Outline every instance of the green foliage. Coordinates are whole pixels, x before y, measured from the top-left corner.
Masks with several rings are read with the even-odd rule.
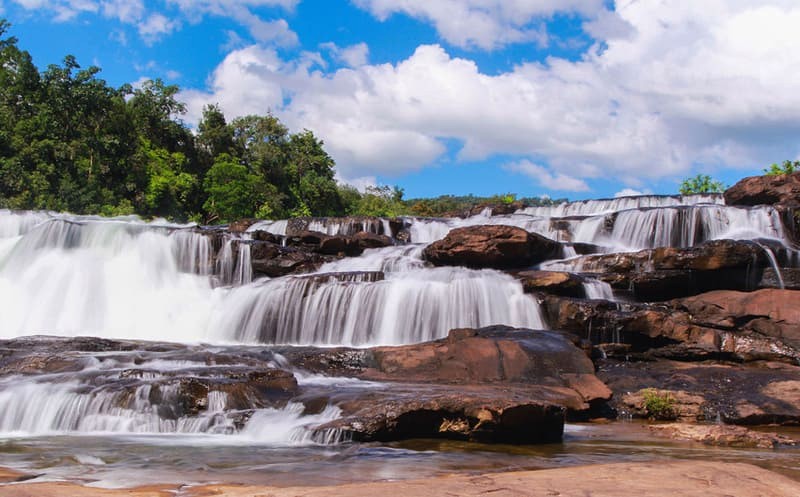
[[[773,163],[769,168],[764,169],[765,175],[773,175],[790,174],[800,170],[800,161],[792,161],[786,160],[780,165]]]
[[[643,391],[644,404],[644,408],[651,419],[662,420],[668,420],[675,419],[677,414],[675,408],[675,400],[669,392],[660,392],[655,389],[650,388]]]
[[[699,174],[694,177],[685,179],[681,184],[679,191],[682,195],[686,195],[706,193],[724,193],[725,187],[721,182],[714,180],[708,175],[703,174]]]
[[[362,193],[350,186],[336,184],[335,164],[322,143],[310,130],[293,133],[273,114],[244,116],[228,122],[217,104],[205,107],[195,135],[180,119],[187,109],[178,99],[180,89],[158,79],[144,82],[137,88],[127,84],[115,89],[99,77],[99,67],[81,68],[74,56],[66,56],[61,65],[52,65],[41,71],[35,66],[29,53],[17,47],[17,39],[8,35],[10,24],[0,19],[0,207],[18,209],[46,209],[115,216],[132,214],[202,222],[226,222],[245,217],[275,218],[293,216],[367,215],[392,217],[400,215],[435,216],[462,211],[480,204],[542,205],[555,202],[548,199],[518,199],[512,193],[490,197],[446,196],[430,199],[405,200],[403,190],[385,185],[368,188]]]
[[[277,192],[274,186],[267,183],[263,177],[248,170],[247,166],[239,163],[230,155],[224,154],[219,156],[214,164],[209,170],[205,178],[204,187],[207,197],[203,207],[210,217],[210,221],[229,222],[237,219],[254,216],[264,218],[271,218],[276,208],[275,202],[278,198]]]
[[[356,203],[350,214],[364,216],[393,217],[403,215],[407,213],[407,209],[402,199],[404,193],[401,188],[385,186],[373,186],[367,187]]]

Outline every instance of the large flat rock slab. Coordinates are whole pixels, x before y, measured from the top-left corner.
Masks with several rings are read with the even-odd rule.
[[[394,495],[408,497],[428,497],[433,495],[518,497],[522,496],[597,497],[797,497],[800,493],[800,483],[782,475],[748,464],[694,461],[688,462],[629,463],[573,467],[548,470],[489,474],[473,476],[450,476],[404,481],[379,482],[315,487],[268,487],[240,486],[227,484],[188,488],[151,488],[112,490],[84,487],[66,483],[26,484],[0,487],[0,495],[7,497],[164,497],[171,495],[186,497],[372,497],[378,495]]]

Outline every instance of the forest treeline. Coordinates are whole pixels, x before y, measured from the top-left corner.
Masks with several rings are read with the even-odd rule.
[[[403,200],[403,191],[397,187],[379,186],[360,191],[335,181],[335,162],[310,130],[292,133],[273,114],[243,116],[228,122],[218,106],[207,106],[195,131],[180,119],[187,109],[178,99],[179,88],[156,79],[137,87],[127,84],[115,89],[98,76],[99,67],[82,68],[73,56],[67,56],[61,65],[51,65],[40,72],[28,52],[19,48],[17,39],[8,35],[10,24],[0,19],[0,208],[39,209],[110,216],[131,214],[217,224],[245,217],[272,218],[307,216],[373,215],[382,216],[411,215],[434,216],[479,204],[516,201],[512,194],[492,197],[446,196],[430,199]],[[536,198],[523,201],[528,204],[550,203]]]

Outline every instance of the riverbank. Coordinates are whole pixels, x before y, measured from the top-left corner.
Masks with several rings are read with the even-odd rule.
[[[651,497],[717,497],[735,495],[739,497],[795,497],[800,494],[800,483],[787,477],[749,464],[693,461],[689,462],[660,462],[594,465],[536,471],[497,473],[474,476],[448,476],[406,481],[387,481],[329,486],[305,487],[288,487],[240,486],[233,484],[224,484],[196,487],[174,486],[152,486],[120,490],[92,488],[69,483],[22,483],[0,486],[0,496],[7,497],[213,497],[253,497],[260,496],[281,497],[370,497],[376,495],[402,495],[406,497],[441,495],[473,496],[490,494],[494,496],[547,496],[638,497],[644,495]]]

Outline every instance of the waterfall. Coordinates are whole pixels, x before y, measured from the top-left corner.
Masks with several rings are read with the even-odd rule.
[[[501,324],[542,329],[543,325],[537,302],[522,292],[521,285],[513,277],[494,271],[474,271],[461,268],[424,269],[421,245],[367,250],[363,256],[326,264],[320,272],[386,272],[385,280],[314,276],[252,281],[248,235],[222,241],[214,266],[209,238],[192,226],[145,223],[137,219],[107,220],[78,216],[62,217],[40,216],[29,223],[27,213],[11,222],[4,219],[4,226],[16,225],[3,240],[10,245],[0,262],[0,297],[6,306],[0,318],[0,338],[37,334],[68,336],[83,335],[195,343],[199,341],[339,345],[370,345],[411,343],[445,337],[451,328]],[[7,217],[21,216],[10,212]]]
[[[616,212],[626,210],[648,208],[659,208],[675,206],[682,206],[700,204],[724,204],[724,200],[721,194],[696,194],[698,195],[675,196],[659,196],[653,195],[622,197],[611,199],[602,199],[560,203],[552,206],[532,207],[524,209],[520,212],[528,215],[542,217],[558,217],[591,216]]]
[[[444,337],[450,329],[464,327],[479,327],[495,324],[541,329],[543,323],[536,300],[523,293],[521,285],[508,275],[489,270],[477,271],[460,268],[435,268],[410,270],[388,274],[384,281],[341,281],[334,277],[289,277],[266,281],[234,289],[227,295],[220,312],[212,317],[210,329],[219,333],[217,339],[248,343],[351,345],[401,344],[426,341]]]
[[[317,434],[314,427],[339,418],[342,410],[330,405],[317,415],[303,415],[304,404],[289,402],[285,407],[256,409],[243,422],[239,411],[227,409],[227,393],[212,389],[201,404],[205,407],[195,414],[184,413],[177,384],[158,385],[158,381],[167,378],[158,373],[149,373],[149,382],[130,389],[120,388],[120,374],[103,377],[102,387],[72,379],[47,382],[29,378],[7,377],[0,382],[0,436],[38,436],[76,433],[87,434],[158,434],[163,435],[192,434],[225,435],[229,443],[288,445],[330,444],[340,442],[343,434],[335,432]]]
[[[592,278],[588,278],[584,281],[583,285],[587,299],[614,300],[614,297],[612,288],[608,283]]]

